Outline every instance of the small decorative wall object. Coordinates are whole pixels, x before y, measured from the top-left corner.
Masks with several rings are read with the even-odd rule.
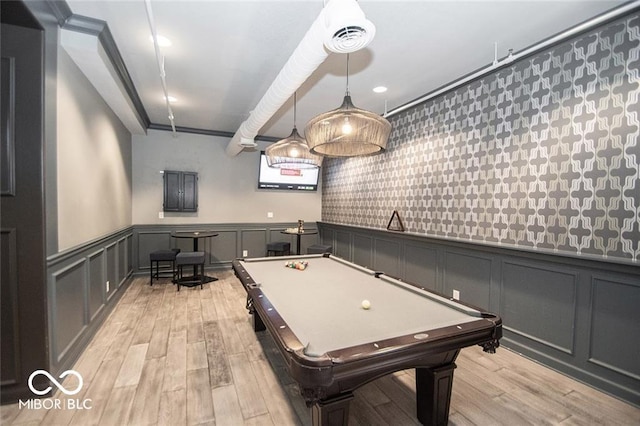
[[[405,230],[404,226],[397,210],[394,210],[392,215],[387,226],[387,230],[397,231],[402,232],[406,231]]]

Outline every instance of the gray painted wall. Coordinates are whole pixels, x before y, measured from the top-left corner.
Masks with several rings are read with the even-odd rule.
[[[300,219],[311,222],[319,220],[321,208],[321,191],[305,193],[290,191],[257,190],[257,180],[260,149],[266,148],[267,144],[261,142],[257,151],[240,153],[237,157],[229,157],[225,151],[229,138],[183,133],[178,133],[176,137],[170,132],[149,129],[147,136],[133,135],[133,224],[161,224],[165,225],[209,223],[294,222]],[[199,207],[197,213],[164,213],[164,219],[160,219],[158,213],[162,211],[163,193],[162,170],[173,170],[197,172],[199,177]],[[273,218],[267,218],[267,212],[273,212]]]
[[[131,135],[64,50],[59,47],[58,52],[57,118],[57,164],[58,250],[62,251],[132,225],[132,172]]]

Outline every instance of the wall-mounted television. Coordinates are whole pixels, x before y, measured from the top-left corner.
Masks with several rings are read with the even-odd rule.
[[[267,161],[265,153],[261,151],[259,168],[258,189],[288,190],[305,191],[316,191],[318,186],[319,172],[320,168],[302,169],[295,169],[275,168],[269,167]]]

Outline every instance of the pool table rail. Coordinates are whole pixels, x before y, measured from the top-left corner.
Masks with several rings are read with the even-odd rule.
[[[349,402],[357,388],[373,380],[400,370],[416,368],[416,387],[417,417],[424,424],[446,424],[449,408],[456,359],[461,349],[478,344],[489,352],[495,352],[502,334],[502,321],[499,316],[447,297],[414,284],[386,276],[384,281],[394,281],[390,285],[410,286],[417,291],[431,293],[447,304],[462,304],[460,310],[476,318],[469,321],[352,346],[318,353],[301,341],[274,307],[259,283],[255,282],[239,260],[233,260],[233,270],[247,292],[247,307],[253,318],[255,332],[268,329],[287,364],[289,374],[298,383],[300,391],[308,406],[312,407],[312,417],[314,425],[324,424],[337,415],[347,424]],[[373,272],[379,279],[383,273]],[[370,270],[363,267],[363,272],[369,274]]]
[[[295,358],[300,359],[302,364],[306,363],[302,360],[309,359],[308,364],[312,364],[317,366],[330,365],[332,360],[327,355],[311,356],[306,355],[306,347],[298,338],[281,315],[279,314],[261,288],[260,283],[256,283],[237,260],[233,260],[234,272],[241,282],[247,293],[247,308],[252,317],[253,321],[254,331],[261,331],[268,330],[276,342],[281,351],[290,354]]]

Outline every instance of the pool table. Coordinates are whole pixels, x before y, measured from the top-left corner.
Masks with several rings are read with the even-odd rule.
[[[448,298],[418,286],[354,264],[329,254],[239,259],[233,261],[233,269],[247,292],[247,307],[252,315],[256,332],[268,329],[285,359],[289,373],[298,384],[302,395],[310,407],[314,425],[348,424],[349,403],[356,388],[379,377],[404,369],[415,368],[416,384],[417,418],[424,425],[447,425],[456,356],[463,347],[479,344],[488,352],[495,352],[502,334],[502,322],[499,316]],[[285,262],[307,262],[305,270],[286,267]],[[371,302],[368,310],[363,307],[363,300]]]

